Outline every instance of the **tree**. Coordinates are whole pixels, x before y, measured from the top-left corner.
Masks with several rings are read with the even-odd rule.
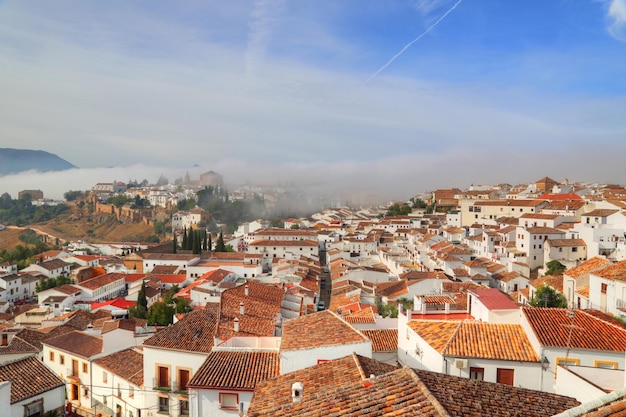
[[[547,268],[545,275],[562,275],[566,268],[566,267],[557,260],[552,260],[546,264]]]
[[[161,301],[154,303],[151,307],[147,317],[148,323],[150,325],[166,325],[171,324],[173,320],[173,316],[175,312],[175,307],[167,304],[164,302]]]
[[[536,307],[544,307],[565,308],[567,305],[567,301],[562,293],[547,285],[543,284],[540,288],[538,288],[534,295],[529,302],[529,305]]]
[[[136,306],[129,309],[129,315],[132,317],[147,319],[148,310],[147,307],[148,301],[146,296],[146,292],[145,281],[142,281],[142,284],[138,294],[137,302]]]
[[[172,242],[173,244],[172,253],[175,254],[177,253],[177,247],[176,238],[174,238]]]
[[[220,232],[215,246],[215,252],[225,252],[227,251],[222,232]]]

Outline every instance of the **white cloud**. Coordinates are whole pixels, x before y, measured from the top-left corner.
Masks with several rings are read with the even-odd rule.
[[[609,21],[608,31],[613,37],[623,42],[626,42],[626,0],[608,0],[607,17]]]

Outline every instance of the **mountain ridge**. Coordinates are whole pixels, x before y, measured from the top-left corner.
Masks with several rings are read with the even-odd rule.
[[[76,166],[54,154],[40,150],[17,149],[11,148],[0,148],[0,176],[15,174],[26,171],[33,170],[40,172],[61,171],[76,168]]]

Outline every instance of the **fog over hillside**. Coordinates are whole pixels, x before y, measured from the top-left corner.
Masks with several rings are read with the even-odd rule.
[[[191,178],[198,178],[200,173],[212,170],[221,174],[228,188],[233,189],[240,185],[286,185],[306,187],[312,193],[335,197],[335,201],[343,201],[356,195],[365,196],[383,202],[391,200],[404,200],[418,193],[439,188],[457,187],[465,188],[473,184],[495,184],[503,182],[514,184],[534,181],[545,176],[560,180],[568,179],[572,181],[626,183],[625,171],[615,168],[622,166],[625,153],[622,148],[609,153],[588,153],[576,149],[551,153],[502,153],[478,152],[469,148],[451,152],[417,155],[409,154],[375,161],[361,162],[352,160],[330,163],[281,163],[267,164],[260,161],[250,163],[235,159],[227,159],[190,167],[173,167],[151,166],[139,164],[121,167],[71,169],[65,171],[42,173],[31,171],[0,177],[0,193],[8,192],[15,199],[21,189],[41,189],[47,198],[61,199],[65,191],[72,190],[89,190],[98,182],[145,180],[154,184],[162,174],[172,182],[189,172]]]

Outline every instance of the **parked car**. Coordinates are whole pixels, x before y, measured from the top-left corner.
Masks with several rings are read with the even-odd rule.
[[[325,302],[323,301],[319,301],[317,304],[317,311],[321,311],[325,310]]]

